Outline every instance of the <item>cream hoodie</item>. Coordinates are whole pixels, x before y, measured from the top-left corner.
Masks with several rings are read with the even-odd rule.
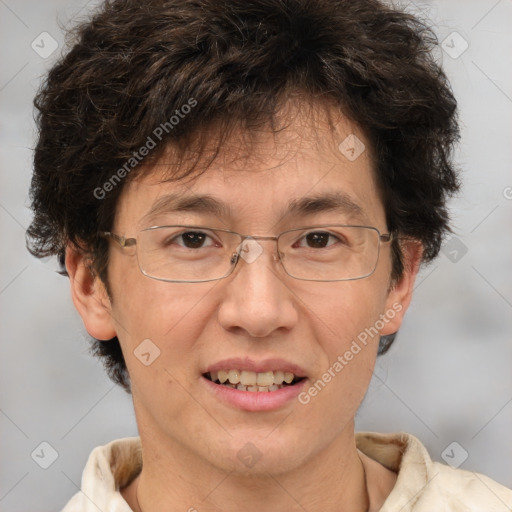
[[[357,448],[371,458],[398,474],[395,485],[379,512],[512,512],[512,491],[481,474],[454,468],[431,460],[425,448],[418,439],[411,435],[403,433],[394,434],[356,433]],[[104,446],[97,447],[92,451],[83,473],[81,490],[67,504],[61,512],[133,512],[118,490],[129,484],[139,473],[142,467],[140,439],[135,437],[116,440]]]

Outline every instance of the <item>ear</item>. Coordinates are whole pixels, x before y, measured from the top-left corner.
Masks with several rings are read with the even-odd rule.
[[[403,256],[404,268],[403,273],[399,280],[392,284],[386,300],[386,304],[385,315],[388,320],[380,333],[382,335],[389,335],[397,332],[401,326],[405,313],[408,308],[411,301],[416,277],[420,267],[423,251],[422,245],[419,241],[409,240],[401,244],[401,248]]]
[[[95,276],[89,265],[86,256],[78,248],[68,245],[66,252],[65,264],[70,279],[71,293],[73,302],[83,321],[85,327],[88,333],[95,338],[101,340],[109,340],[116,336],[112,315],[111,302],[105,287],[103,283],[98,276]]]

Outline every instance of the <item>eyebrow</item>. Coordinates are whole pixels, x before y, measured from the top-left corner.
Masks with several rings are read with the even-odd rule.
[[[338,191],[307,196],[289,201],[287,208],[281,214],[282,218],[292,216],[305,217],[319,213],[328,212],[340,213],[356,217],[364,217],[364,209],[346,194]],[[207,194],[186,196],[179,194],[169,194],[158,199],[144,216],[142,220],[149,220],[161,214],[180,212],[187,212],[225,217],[233,216],[229,205]]]
[[[179,194],[169,194],[158,199],[152,206],[148,212],[144,215],[143,220],[149,220],[160,214],[179,212],[187,212],[200,213],[219,216],[229,216],[230,210],[228,205],[208,195],[194,195],[186,196]]]
[[[312,215],[316,213],[331,212],[347,214],[358,217],[364,217],[364,209],[346,194],[342,192],[330,192],[311,196],[307,196],[302,198],[290,201],[285,215],[290,215],[303,216]]]

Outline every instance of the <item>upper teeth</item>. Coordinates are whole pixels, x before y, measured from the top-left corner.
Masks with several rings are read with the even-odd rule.
[[[212,381],[218,380],[222,383],[228,381],[232,384],[240,384],[244,386],[263,386],[280,385],[284,382],[290,384],[294,378],[294,374],[290,372],[276,371],[271,371],[258,373],[251,371],[233,369],[229,370],[223,370],[216,372],[214,371],[210,372],[210,377]]]

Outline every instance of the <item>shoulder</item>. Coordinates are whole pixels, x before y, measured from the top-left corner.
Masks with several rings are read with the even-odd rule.
[[[90,454],[82,475],[81,489],[71,499],[62,510],[62,512],[85,512],[101,510],[108,510],[112,512],[131,512],[130,508],[121,495],[119,490],[127,485],[139,474],[142,467],[142,460],[140,440],[137,436],[115,440],[103,446],[96,447]]]
[[[503,512],[512,510],[512,490],[502,485],[488,477],[480,473],[458,469],[433,461],[432,466],[434,477],[431,483],[431,489],[427,496],[437,493],[447,503],[451,504],[450,510],[474,512]]]
[[[434,509],[438,512],[503,512],[512,510],[512,490],[479,473],[454,468],[432,460],[423,444],[415,437],[407,433],[385,434],[363,432],[356,434],[357,447],[365,454],[397,474],[396,483],[381,509],[381,512],[393,512],[397,510],[404,512],[430,512]]]

